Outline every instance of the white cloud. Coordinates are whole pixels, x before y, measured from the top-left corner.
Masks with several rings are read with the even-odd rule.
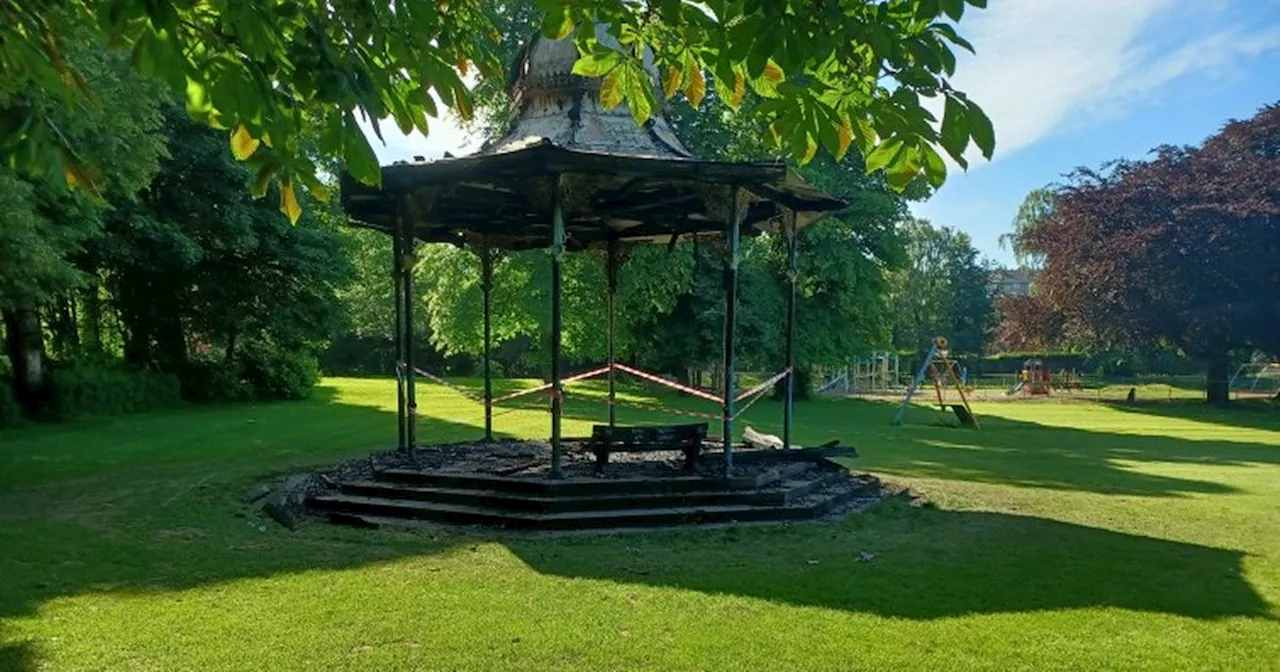
[[[997,135],[996,160],[1007,157],[1063,129],[1092,123],[1104,118],[1124,115],[1157,89],[1191,73],[1221,71],[1241,57],[1251,57],[1280,47],[1280,27],[1221,26],[1218,19],[1228,8],[1228,2],[1209,2],[1193,5],[1166,0],[1005,0],[961,22],[962,33],[974,44],[979,54],[962,58],[953,83],[981,105],[993,121]],[[1168,38],[1184,38],[1169,49]]]

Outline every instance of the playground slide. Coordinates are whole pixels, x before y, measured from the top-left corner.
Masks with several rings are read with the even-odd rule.
[[[1006,392],[1006,396],[1010,396],[1015,394],[1023,388],[1024,382],[1020,381],[1017,383]]]

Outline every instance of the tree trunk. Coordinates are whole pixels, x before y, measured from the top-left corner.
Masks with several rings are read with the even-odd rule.
[[[101,330],[102,326],[102,305],[100,295],[100,287],[96,281],[84,290],[84,319],[86,331],[87,344],[94,355],[100,354],[103,349]]]
[[[27,414],[35,414],[41,403],[47,399],[49,390],[44,354],[43,333],[38,313],[34,310],[3,311],[7,338],[6,349],[13,368],[13,385],[15,396]]]
[[[1216,405],[1224,405],[1230,403],[1229,379],[1230,375],[1230,361],[1226,352],[1207,358],[1206,365],[1206,398],[1208,403]]]

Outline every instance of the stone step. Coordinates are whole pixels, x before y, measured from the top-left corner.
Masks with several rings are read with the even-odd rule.
[[[515,529],[540,530],[564,530],[619,527],[652,527],[689,524],[796,520],[810,518],[825,511],[818,511],[828,502],[819,502],[809,506],[766,506],[732,505],[688,506],[546,513],[513,512],[483,507],[340,494],[315,497],[310,500],[311,506],[337,514],[334,519],[370,516],[424,520],[452,524],[497,526]]]
[[[468,489],[551,496],[588,496],[622,494],[646,494],[760,489],[796,475],[812,467],[806,463],[782,466],[754,476],[736,476],[728,479],[691,475],[677,475],[659,478],[636,478],[580,477],[557,479],[503,476],[482,473],[423,471],[412,469],[388,469],[377,472],[374,476],[375,480],[420,486],[456,489]]]
[[[341,483],[341,494],[364,497],[407,500],[474,506],[520,512],[547,513],[582,511],[722,505],[780,506],[797,497],[807,495],[812,490],[810,481],[788,481],[790,487],[765,490],[714,490],[679,492],[617,493],[593,495],[567,495],[563,496],[465,488],[427,487],[372,481]],[[795,489],[799,495],[789,495],[789,489]]]

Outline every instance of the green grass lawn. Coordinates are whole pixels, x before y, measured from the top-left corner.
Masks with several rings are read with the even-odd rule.
[[[493,534],[362,531],[315,524],[293,533],[272,525],[263,533],[236,516],[238,495],[264,476],[352,456],[394,443],[394,392],[389,380],[330,379],[309,402],[197,408],[0,432],[0,670],[531,669],[1191,669],[1280,670],[1280,413],[1260,406],[1230,412],[1169,403],[1132,407],[1091,403],[978,403],[982,431],[943,428],[932,410],[913,408],[904,427],[889,427],[894,405],[849,400],[809,402],[797,405],[798,439],[812,443],[839,436],[862,451],[856,466],[916,488],[937,503],[936,509],[888,505],[834,524],[552,538]],[[423,440],[446,441],[477,437],[481,409],[446,390],[422,387]],[[548,416],[531,407],[499,416],[496,427],[512,436],[545,437]],[[589,396],[570,396],[566,432],[582,435],[605,409]],[[780,406],[766,400],[753,408],[747,420],[759,429],[778,430]]]

